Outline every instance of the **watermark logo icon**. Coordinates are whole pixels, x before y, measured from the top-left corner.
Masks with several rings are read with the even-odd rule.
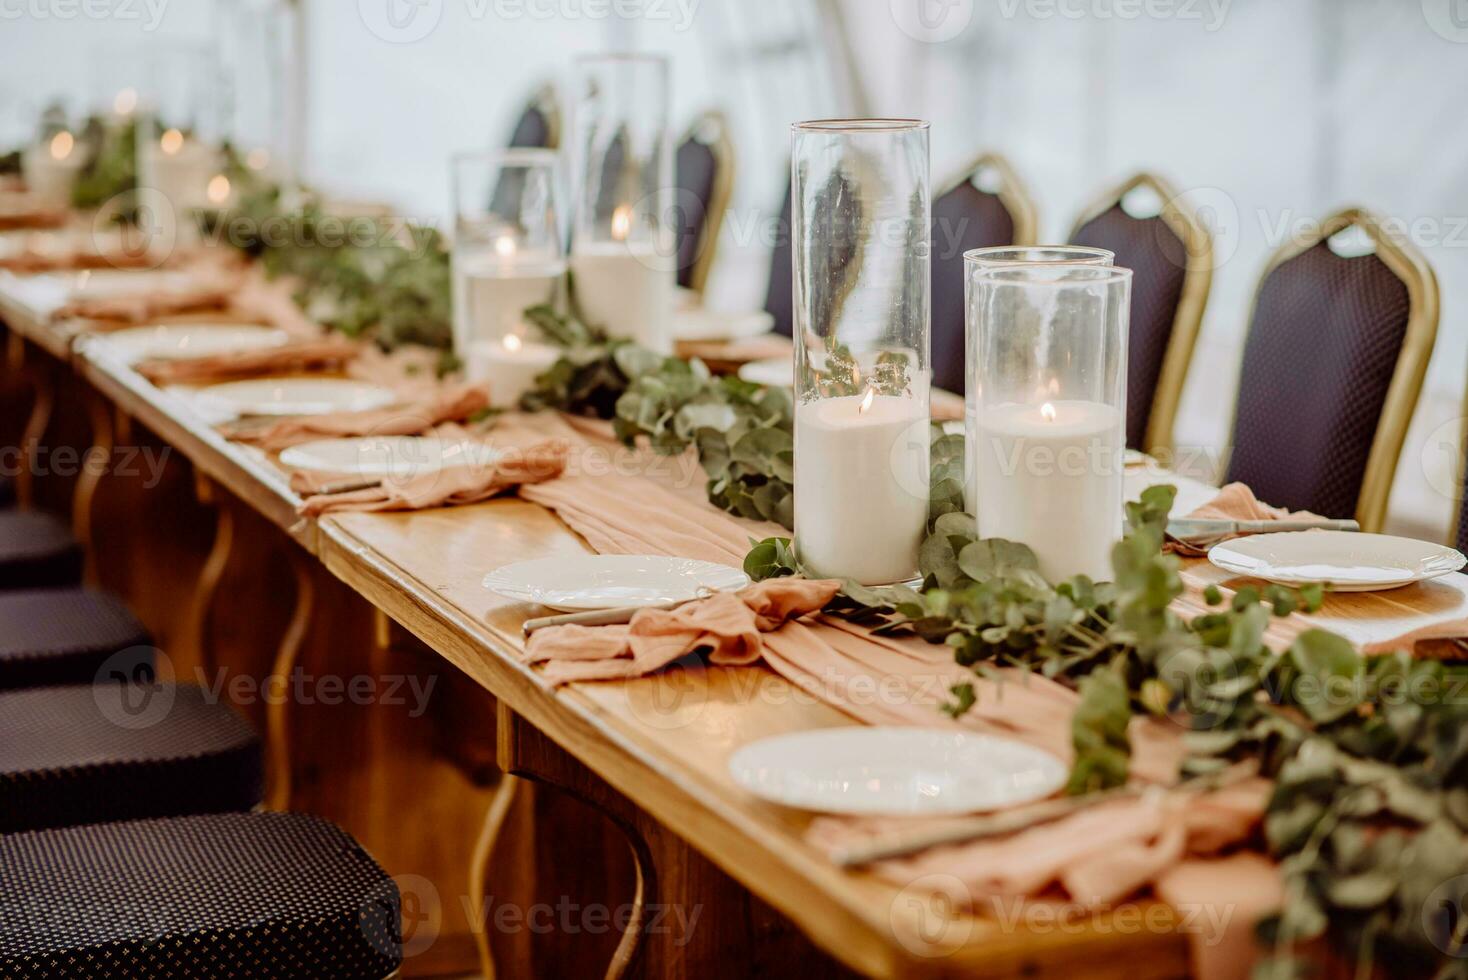
[[[435,30],[443,17],[443,0],[358,0],[359,14],[368,31],[381,40],[389,43],[404,44],[420,41]]]
[[[1424,17],[1431,29],[1442,38],[1455,43],[1468,43],[1468,0],[1421,0]]]
[[[939,43],[954,39],[966,29],[972,20],[974,7],[973,0],[889,0],[892,19],[901,32],[916,40],[925,43]]]

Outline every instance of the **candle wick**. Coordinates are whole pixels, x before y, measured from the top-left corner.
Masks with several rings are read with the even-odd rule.
[[[1057,414],[1054,407],[1051,403],[1047,402],[1041,406],[1041,415],[1045,422],[1054,422]]]

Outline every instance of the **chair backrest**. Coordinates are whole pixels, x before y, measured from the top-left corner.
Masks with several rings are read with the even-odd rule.
[[[965,322],[966,318],[964,252],[977,248],[1036,244],[1036,211],[1023,184],[1004,158],[990,152],[975,159],[954,178],[940,185],[932,200],[931,284],[931,355],[934,385],[962,395],[965,390]]]
[[[773,317],[773,332],[789,337],[793,336],[793,298],[794,276],[793,266],[792,189],[788,181],[778,219],[774,231],[774,240],[764,309]]]
[[[1163,178],[1141,172],[1106,193],[1082,213],[1073,227],[1069,243],[1108,249],[1115,253],[1115,265],[1134,270],[1128,346],[1126,445],[1157,454],[1171,449],[1173,424],[1211,284],[1213,262],[1211,235]],[[1135,200],[1149,198],[1147,210],[1134,217]]]
[[[547,84],[539,88],[532,94],[514,127],[508,143],[511,147],[558,149],[561,136],[561,122],[556,92],[553,85]]]
[[[697,117],[677,147],[675,160],[677,267],[678,284],[699,293],[703,292],[714,262],[718,237],[732,193],[734,176],[734,152],[727,122],[722,113],[710,109]]]
[[[969,249],[997,245],[1026,245],[1035,243],[1037,221],[1034,207],[1021,181],[1006,161],[997,154],[983,154],[960,172],[959,176],[941,186],[932,203],[932,355],[935,385],[963,393],[965,318],[963,253]],[[791,193],[788,184],[776,229],[765,308],[775,318],[774,331],[789,337],[793,331],[793,277],[791,231]]]
[[[1260,280],[1244,350],[1227,478],[1248,483],[1260,499],[1275,505],[1336,518],[1355,517],[1365,530],[1378,530],[1384,522],[1392,479],[1435,340],[1439,306],[1436,276],[1416,248],[1385,231],[1374,216],[1357,208],[1331,216],[1307,239],[1289,243],[1273,256]],[[1371,248],[1366,254],[1338,254],[1337,244],[1348,229],[1355,229]]]

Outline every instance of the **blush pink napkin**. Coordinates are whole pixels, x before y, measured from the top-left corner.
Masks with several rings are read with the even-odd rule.
[[[105,269],[139,269],[157,267],[157,259],[144,249],[133,250],[122,246],[111,246],[101,249],[94,247],[91,242],[83,241],[71,247],[60,249],[43,248],[29,245],[17,253],[0,257],[0,269],[20,274],[28,274]]]
[[[59,307],[52,315],[54,319],[78,318],[93,321],[96,329],[103,330],[139,324],[177,313],[226,309],[244,277],[243,269],[235,262],[212,259],[191,264],[179,270],[184,276],[184,282],[166,287],[102,296],[78,298]]]
[[[11,189],[0,189],[0,231],[59,228],[65,225],[69,217],[69,211],[46,203],[40,198],[29,192]]]
[[[552,440],[523,449],[510,450],[490,464],[449,467],[403,480],[385,480],[377,485],[343,493],[323,494],[318,492],[327,484],[340,481],[343,477],[297,471],[291,475],[291,488],[304,498],[297,511],[305,516],[316,516],[335,511],[398,511],[462,505],[483,501],[514,487],[555,478],[564,470],[569,447],[562,441]]]
[[[288,342],[277,347],[215,355],[185,360],[156,359],[138,363],[136,370],[155,384],[202,383],[254,376],[339,368],[356,358],[362,349],[362,343],[338,336],[322,336],[317,339],[305,339]]]
[[[761,635],[777,629],[787,621],[819,610],[839,592],[841,582],[783,578],[756,583],[737,593],[722,593],[669,610],[641,609],[626,626],[590,627],[567,625],[542,629],[533,634],[527,647],[527,660],[546,664],[545,676],[551,683],[636,677],[651,673],[694,651],[706,651],[711,665],[745,665],[759,661],[763,647]]]
[[[229,423],[219,428],[228,438],[256,445],[268,452],[274,452],[318,439],[360,436],[417,435],[446,422],[462,422],[489,406],[488,394],[481,385],[460,384],[439,388],[426,397],[394,408],[366,411],[334,413],[285,419],[263,426],[247,423]]]

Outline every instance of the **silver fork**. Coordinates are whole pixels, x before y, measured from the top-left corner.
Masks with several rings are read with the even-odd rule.
[[[1300,531],[1317,529],[1353,532],[1359,532],[1361,526],[1354,520],[1316,519],[1294,520],[1252,520],[1244,521],[1182,518],[1168,521],[1167,535],[1184,553],[1203,555],[1214,545],[1231,537],[1248,534]]]

